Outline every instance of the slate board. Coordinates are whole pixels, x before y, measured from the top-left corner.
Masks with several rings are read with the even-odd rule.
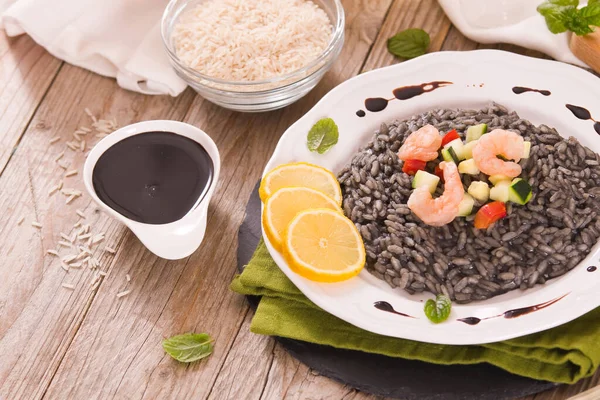
[[[538,381],[514,375],[488,364],[445,366],[342,349],[278,337],[274,337],[291,355],[322,375],[361,391],[379,396],[409,400],[489,400],[512,399],[536,393],[553,388],[555,384],[543,381]],[[247,204],[245,220],[240,227],[238,235],[238,270],[241,272],[250,259],[261,237],[260,204],[257,184]],[[255,309],[261,298],[248,296],[248,301]]]

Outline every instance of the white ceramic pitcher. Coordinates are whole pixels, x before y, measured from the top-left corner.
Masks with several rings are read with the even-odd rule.
[[[91,151],[86,160],[83,173],[85,185],[92,199],[109,214],[126,225],[150,251],[162,258],[175,260],[186,257],[193,253],[199,246],[204,238],[206,227],[208,206],[219,177],[220,167],[220,157],[216,144],[205,132],[198,128],[182,122],[165,120],[156,120],[137,123],[120,128],[100,141]],[[146,224],[131,220],[111,208],[98,198],[93,186],[92,177],[94,168],[101,155],[116,143],[128,137],[135,135],[155,131],[171,132],[187,137],[201,144],[207,152],[213,163],[213,176],[208,189],[203,197],[199,198],[197,202],[184,217],[179,220],[165,224]]]

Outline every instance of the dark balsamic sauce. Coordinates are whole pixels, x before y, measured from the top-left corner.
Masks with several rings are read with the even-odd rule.
[[[595,266],[589,266],[587,269],[588,272],[595,272],[597,269],[597,267]]]
[[[566,106],[578,119],[587,120],[591,120],[592,118],[590,113],[587,109],[582,107],[569,104],[566,104]]]
[[[364,110],[358,110],[356,113],[357,116],[362,118],[362,116],[363,118],[366,114]]]
[[[169,132],[148,132],[128,137],[116,143],[100,156],[94,168],[92,178],[94,189],[99,198],[111,208],[126,217],[138,222],[150,224],[165,224],[179,220],[191,210],[204,196],[212,181],[214,165],[206,150],[197,142],[184,136]]]
[[[566,104],[566,107],[573,113],[576,118],[583,120],[591,120],[595,122],[593,126],[595,131],[600,135],[600,121],[596,121],[592,116],[590,112],[585,108],[580,106],[576,106],[571,104]]]
[[[476,325],[480,323],[481,321],[481,319],[476,317],[466,317],[468,318],[464,318],[458,319],[458,321],[463,322],[469,325]]]
[[[481,319],[476,317],[470,317],[458,319],[458,321],[463,322],[469,325],[477,325],[483,320],[491,319],[499,317],[503,317],[507,319],[515,318],[531,313],[548,307],[554,304],[562,299],[568,295],[568,292],[567,294],[552,300],[532,306],[509,310],[501,314]]]
[[[419,85],[415,85],[400,87],[393,90],[394,99],[388,99],[380,97],[374,98],[367,98],[364,102],[366,110],[372,112],[379,112],[383,110],[387,107],[389,102],[395,99],[402,100],[407,100],[425,93],[430,92],[438,88],[453,84],[452,82],[444,81],[435,81],[433,82],[423,83]],[[364,116],[364,110],[360,110],[355,113],[360,117]]]
[[[390,303],[383,301],[378,301],[374,303],[374,307],[382,311],[388,312],[391,313],[405,317],[413,318],[415,318],[407,314],[396,311]]]
[[[562,299],[568,295],[568,293],[560,297],[537,305],[517,309],[509,310],[503,314],[504,318],[516,318],[548,307],[554,304]]]
[[[536,92],[541,94],[544,96],[550,96],[551,92],[548,90],[544,90],[536,89],[525,87],[516,86],[512,88],[513,93],[517,94],[521,94],[527,92]]]
[[[393,90],[394,97],[399,100],[406,100],[437,89],[454,83],[446,81],[435,81],[433,82],[425,83],[418,85],[408,86],[397,88]]]
[[[387,106],[389,101],[388,99],[377,97],[379,98],[367,98],[364,103],[367,110],[371,112],[378,112],[384,110]]]

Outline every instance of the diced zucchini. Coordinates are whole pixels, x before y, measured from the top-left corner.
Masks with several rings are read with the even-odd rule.
[[[450,148],[445,148],[441,150],[441,154],[444,161],[451,162],[458,164],[460,161],[454,150],[455,149],[448,147]]]
[[[484,202],[489,199],[490,189],[487,183],[479,181],[476,181],[471,183],[468,189],[468,193],[477,200]]]
[[[497,185],[499,182],[504,181],[511,181],[511,178],[507,176],[501,175],[492,175],[488,177],[488,179],[493,185]]]
[[[453,149],[459,161],[463,159],[464,159],[463,152],[464,154],[464,145],[461,139],[460,138],[452,141],[447,144],[443,147],[450,149],[450,148]]]
[[[515,203],[523,205],[527,203],[531,199],[532,195],[532,189],[528,182],[520,178],[515,178],[512,182],[509,188],[509,200]]]
[[[531,146],[531,142],[527,141],[525,141],[524,144],[524,150],[522,158],[527,159],[525,158],[529,158],[530,154]]]
[[[509,201],[509,189],[512,181],[506,180],[502,180],[497,183],[490,190],[489,196],[491,200],[504,202],[505,203]]]
[[[478,140],[474,140],[465,144],[463,150],[463,155],[465,159],[471,159],[472,157],[472,151],[475,146],[478,142]]]
[[[473,197],[469,194],[468,193],[464,193],[463,200],[460,202],[459,207],[458,216],[467,216],[471,214],[474,206],[474,201]]]
[[[471,158],[472,159],[465,160],[461,162],[458,166],[458,169],[459,173],[467,174],[472,175],[476,175],[480,173],[480,171],[477,167],[474,160]]]
[[[466,137],[467,144],[468,143],[477,140],[484,134],[487,132],[487,124],[480,124],[469,127],[467,130]]]
[[[415,189],[422,186],[426,186],[432,194],[435,192],[440,179],[438,176],[431,174],[420,169],[415,175],[412,182],[412,187]]]

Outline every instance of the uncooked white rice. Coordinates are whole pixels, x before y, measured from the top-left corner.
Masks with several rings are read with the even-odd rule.
[[[50,144],[53,144],[57,142],[61,139],[60,136],[56,136],[52,138],[49,141]]]
[[[130,282],[131,280],[131,278],[129,274],[126,274],[126,278],[127,282]]]
[[[47,254],[49,254],[55,256],[59,256],[59,254],[56,250],[52,249],[48,249],[50,250],[47,250]]]
[[[92,244],[96,244],[104,240],[104,234],[99,234],[94,236],[93,236],[92,240]]]
[[[62,152],[55,158],[55,162],[57,162],[64,156],[65,152],[64,151]]]
[[[62,258],[62,261],[66,262],[64,263],[69,263],[77,258],[77,256],[75,255],[70,255],[68,256],[64,256],[66,257]]]
[[[72,242],[74,241],[67,235],[61,232],[60,235],[61,237],[67,241]]]
[[[65,173],[65,177],[68,177],[73,176],[78,174],[78,171],[76,170],[71,170]]]
[[[290,73],[303,67],[316,58],[326,49],[331,38],[333,29],[326,12],[310,0],[210,0],[203,2],[182,16],[173,30],[173,40],[177,55],[182,62],[201,73],[216,78],[232,81],[256,81]]]
[[[31,224],[34,227],[40,229],[43,227],[40,223],[36,221],[32,221]]]
[[[64,283],[62,283],[62,287],[67,289],[74,290],[75,288],[76,287],[72,284]]]
[[[67,141],[66,146],[72,150],[74,150],[74,151],[78,149],[77,145],[71,142],[68,142]]]
[[[111,254],[115,254],[116,252],[117,251],[113,248],[108,246],[105,246],[104,250],[109,253]]]
[[[22,216],[18,219],[17,224],[18,225],[20,226],[23,222],[24,222],[25,218],[26,217]]]
[[[70,204],[77,196],[73,195],[71,195],[67,198],[66,203],[66,204]]]
[[[123,291],[119,293],[118,293],[116,297],[119,298],[123,297],[127,295],[132,291],[130,290],[127,290]]]
[[[82,218],[84,218],[85,220],[86,216],[81,210],[77,209],[76,212],[76,214]]]

